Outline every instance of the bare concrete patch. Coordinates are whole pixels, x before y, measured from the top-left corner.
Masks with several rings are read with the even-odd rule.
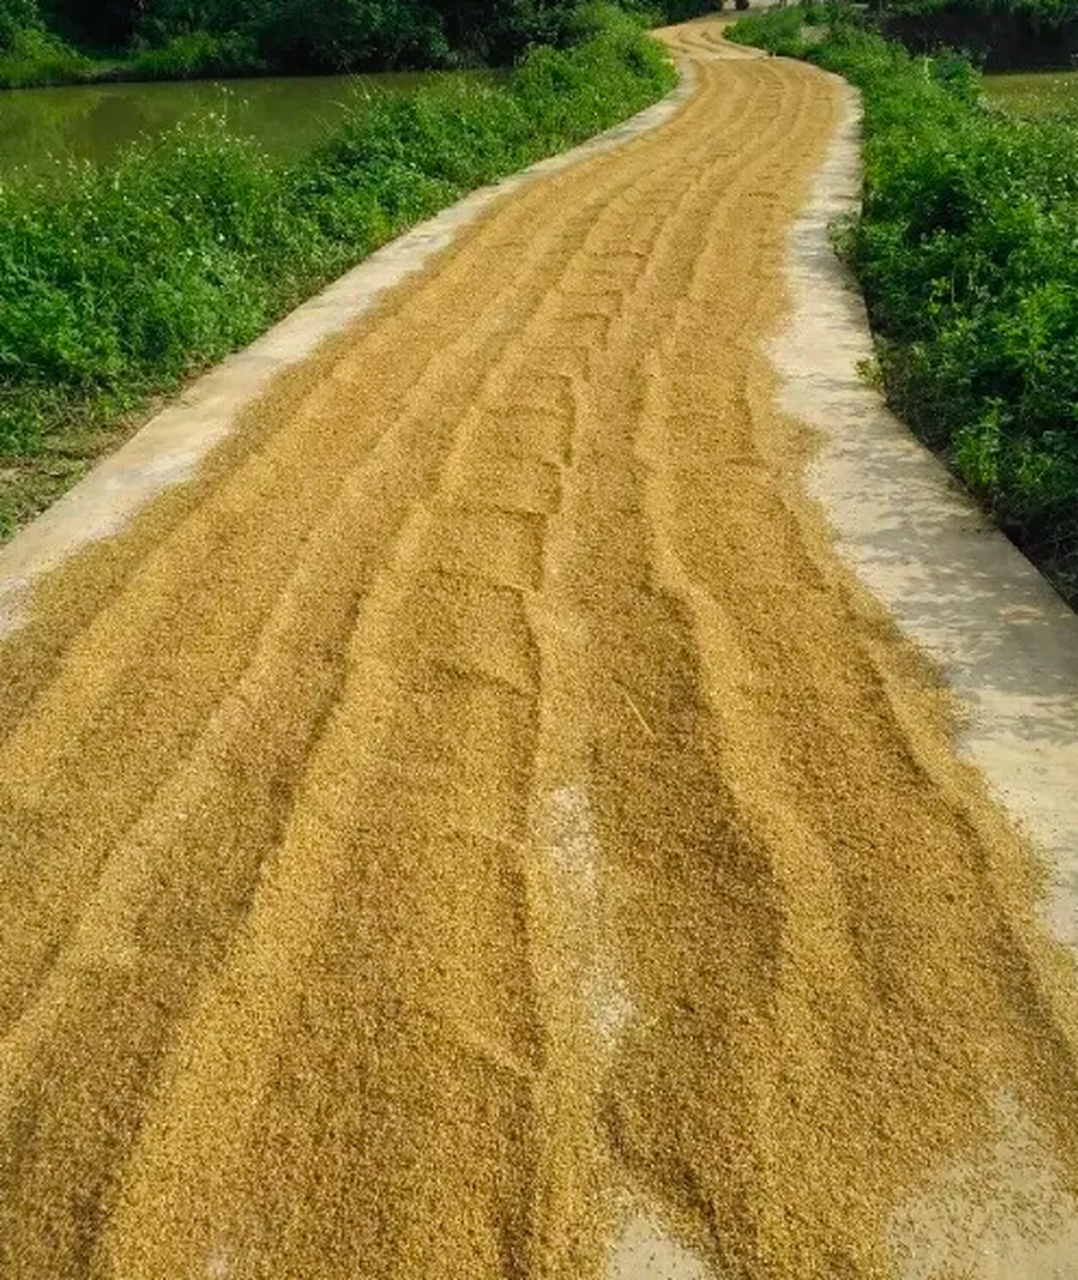
[[[682,62],[680,84],[660,102],[576,148],[540,162],[489,187],[482,188],[387,245],[285,318],[250,346],[222,362],[154,418],[118,451],[102,461],[63,497],[0,550],[0,637],[23,624],[29,587],[42,574],[52,570],[85,545],[117,533],[160,492],[192,478],[202,460],[232,433],[243,410],[281,373],[308,358],[318,346],[370,311],[388,291],[428,265],[492,205],[524,186],[617,147],[669,121],[694,90],[695,78],[690,62]]]
[[[983,1150],[969,1153],[943,1170],[931,1190],[896,1213],[891,1230],[892,1253],[900,1280],[935,1280],[939,1276],[958,1275],[974,1280],[1015,1280],[1019,1277],[1043,1277],[1047,1280],[1074,1280],[1078,1275],[1078,1205],[1067,1185],[1066,1173],[1052,1155],[1050,1139],[1012,1098],[998,1100],[998,1138]]]
[[[635,1204],[628,1212],[612,1248],[607,1265],[606,1280],[717,1280],[714,1271],[695,1253],[675,1240],[655,1215],[639,1204]]]

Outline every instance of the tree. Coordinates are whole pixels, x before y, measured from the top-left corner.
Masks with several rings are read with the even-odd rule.
[[[579,4],[574,0],[442,0],[431,0],[442,19],[450,47],[471,55],[474,60],[503,65],[511,64],[532,44],[564,45],[570,41],[575,30]]]
[[[150,10],[153,0],[98,0],[91,2],[84,0],[43,0],[42,9],[49,26],[64,37],[77,43],[100,48],[122,48],[129,44],[139,26]]]
[[[346,71],[370,68],[427,65],[444,61],[449,51],[439,13],[422,0],[247,0],[247,13],[239,28],[252,36],[260,52],[272,65],[289,69]]]
[[[36,0],[0,0],[0,51],[9,51],[13,49],[20,33],[41,28],[42,22]]]

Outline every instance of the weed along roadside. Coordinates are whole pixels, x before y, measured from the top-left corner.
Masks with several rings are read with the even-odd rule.
[[[920,57],[864,29],[845,5],[752,15],[737,25],[731,38],[781,54],[807,59],[844,76],[862,92],[864,104],[864,186],[862,211],[838,231],[839,243],[863,290],[876,339],[877,373],[896,412],[937,451],[1010,536],[1073,604],[1078,598],[1078,261],[1073,248],[1078,239],[1078,124],[1061,119],[1029,122],[986,106],[979,74],[959,56]]]
[[[254,145],[221,135],[214,122],[180,128],[165,145],[135,147],[107,169],[86,168],[75,183],[55,192],[39,187],[0,189],[0,515],[0,532],[7,535],[66,488],[115,435],[116,420],[256,337],[281,315],[396,235],[467,192],[598,133],[665,95],[677,79],[668,57],[645,33],[638,19],[611,6],[594,6],[582,16],[581,42],[566,50],[537,46],[499,85],[469,84],[432,88],[369,105],[300,161],[276,165]]]

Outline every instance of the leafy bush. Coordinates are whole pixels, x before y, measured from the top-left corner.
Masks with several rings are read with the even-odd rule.
[[[932,51],[943,45],[959,46],[986,66],[1000,69],[1040,65],[1066,66],[1070,56],[1078,51],[1078,0],[890,0],[882,20],[884,33],[900,39],[913,51]]]
[[[275,318],[395,234],[472,188],[615,123],[663,95],[675,78],[665,55],[629,18],[608,10],[597,34],[571,51],[535,48],[502,85],[446,85],[399,97],[376,98],[311,154],[287,168],[272,164],[255,146],[225,136],[223,119],[177,130],[166,145],[136,146],[109,170],[80,169],[60,192],[36,187],[0,191],[0,454],[32,453],[49,434],[74,421],[98,422],[257,336]]]
[[[35,0],[0,0],[0,52],[9,52],[13,50],[17,39],[23,32],[39,29],[42,23]]]
[[[84,0],[42,0],[51,29],[66,39],[94,50],[170,50],[162,68],[176,60],[182,75],[198,64],[189,41],[196,36],[239,41],[262,63],[277,71],[325,72],[481,64],[511,65],[533,44],[571,44],[578,0],[102,0],[89,6]],[[0,0],[0,4],[25,4],[29,0]]]
[[[324,0],[278,0],[274,5],[257,5],[248,20],[239,25],[271,66],[288,70],[336,72],[385,67],[444,65],[450,49],[439,15],[421,0],[336,0],[330,5]]]
[[[0,52],[0,86],[12,88],[71,83],[90,78],[94,70],[93,62],[70,48],[55,36],[40,27],[31,27],[13,32],[9,46]]]
[[[217,36],[205,31],[198,31],[174,36],[161,47],[149,49],[135,56],[127,66],[133,77],[141,79],[185,79],[213,76],[231,76],[256,73],[267,69],[267,64],[260,58],[252,40],[236,33]]]
[[[808,15],[808,10],[796,7],[746,15],[727,31],[727,37],[739,43],[767,48],[770,52],[791,57],[801,57],[810,48],[804,32]]]
[[[863,90],[865,176],[862,214],[841,233],[842,250],[861,281],[877,340],[882,376],[891,403],[922,437],[941,452],[1012,537],[1048,570],[1071,598],[1078,598],[1078,253],[1078,127],[1063,122],[1024,122],[980,106],[980,81],[972,68],[949,55],[933,59],[912,56],[898,45],[848,26],[832,27],[825,41],[800,52],[846,77]],[[734,36],[777,50],[788,46],[796,9],[740,24]]]
[[[515,66],[532,46],[572,47],[589,27],[590,0],[96,0],[0,0],[0,86],[101,80],[179,78],[271,72],[351,72],[436,67]],[[722,0],[610,0],[606,3],[651,23],[680,21],[713,10]],[[18,33],[35,32],[39,42],[24,44],[17,58],[6,58]]]

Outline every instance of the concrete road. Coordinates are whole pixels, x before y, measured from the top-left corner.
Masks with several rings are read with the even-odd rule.
[[[695,69],[696,91],[668,124],[500,200],[429,269],[269,390],[198,475],[39,583],[29,620],[0,645],[0,1275],[6,1280],[705,1280],[852,1280],[968,1274],[932,1257],[933,1222],[960,1234],[984,1212],[1023,1212],[1032,1236],[1069,1214],[1078,1174],[1078,1097],[1070,972],[1036,923],[1034,862],[974,770],[954,754],[952,704],[936,673],[842,565],[801,480],[815,437],[781,412],[764,347],[784,316],[787,233],[845,108],[838,84],[811,68],[730,50],[706,21],[666,33]],[[976,1158],[1015,1116],[1035,1170],[1014,1193]]]

